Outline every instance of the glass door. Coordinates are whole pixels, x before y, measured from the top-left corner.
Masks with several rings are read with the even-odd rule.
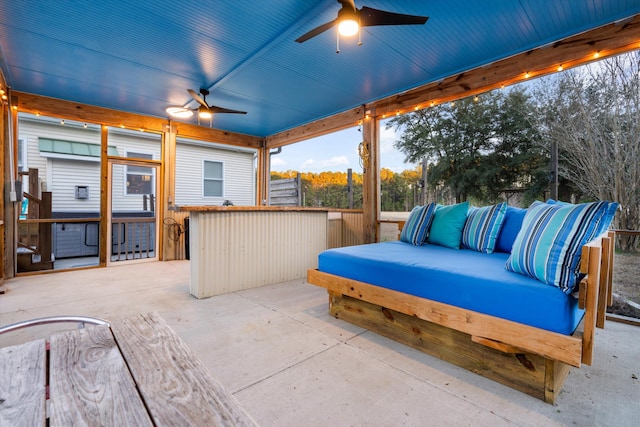
[[[126,262],[153,260],[158,260],[159,221],[156,214],[157,210],[157,197],[159,193],[159,165],[157,161],[143,158],[144,154],[136,154],[139,159],[108,159],[109,178],[108,215],[108,236],[112,237],[107,253],[107,264]]]

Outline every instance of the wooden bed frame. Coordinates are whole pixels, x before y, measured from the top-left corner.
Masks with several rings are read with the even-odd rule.
[[[615,234],[608,231],[583,247],[580,271],[586,275],[579,284],[579,306],[585,309],[585,316],[574,335],[565,335],[445,304],[312,269],[308,270],[308,282],[327,289],[329,294],[329,312],[335,317],[352,323],[474,372],[553,404],[571,367],[580,367],[581,363],[591,365],[595,327],[604,328],[606,306],[612,303],[611,293]]]

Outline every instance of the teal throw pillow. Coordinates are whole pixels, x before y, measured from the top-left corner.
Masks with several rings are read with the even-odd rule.
[[[459,249],[461,244],[462,232],[467,216],[469,206],[469,202],[464,202],[459,204],[444,206],[438,205],[429,233],[427,243],[448,247],[454,249]]]

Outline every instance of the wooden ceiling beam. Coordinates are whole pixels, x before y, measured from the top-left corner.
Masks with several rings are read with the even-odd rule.
[[[354,109],[315,121],[311,123],[267,137],[265,142],[269,148],[282,146],[357,125],[362,120],[365,111],[378,118],[384,118],[397,114],[401,114],[488,91],[521,82],[525,80],[557,72],[559,66],[567,69],[610,56],[634,50],[640,49],[640,15],[636,15],[628,19],[607,25],[480,67],[388,97]]]
[[[179,122],[169,120],[78,103],[22,92],[13,91],[11,95],[12,101],[12,107],[17,107],[18,111],[89,123],[102,124],[113,127],[123,127],[129,129],[142,130],[150,132],[164,132],[171,125],[180,137],[250,148],[260,148],[263,142],[262,138]]]

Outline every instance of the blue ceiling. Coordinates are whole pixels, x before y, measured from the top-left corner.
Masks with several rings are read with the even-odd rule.
[[[341,53],[337,54],[335,30],[330,30],[302,44],[293,41],[309,30],[335,18],[340,6],[335,0],[220,1],[130,0],[89,1],[0,0],[0,66],[9,86],[14,90],[156,117],[166,117],[166,105],[196,106],[185,89],[210,88],[209,103],[222,107],[247,111],[247,115],[215,115],[214,128],[263,137],[391,95],[514,55],[551,42],[640,13],[640,0],[433,0],[425,1],[359,0],[355,5],[430,17],[425,25],[368,27],[362,31],[362,47],[353,40],[340,40]]]

